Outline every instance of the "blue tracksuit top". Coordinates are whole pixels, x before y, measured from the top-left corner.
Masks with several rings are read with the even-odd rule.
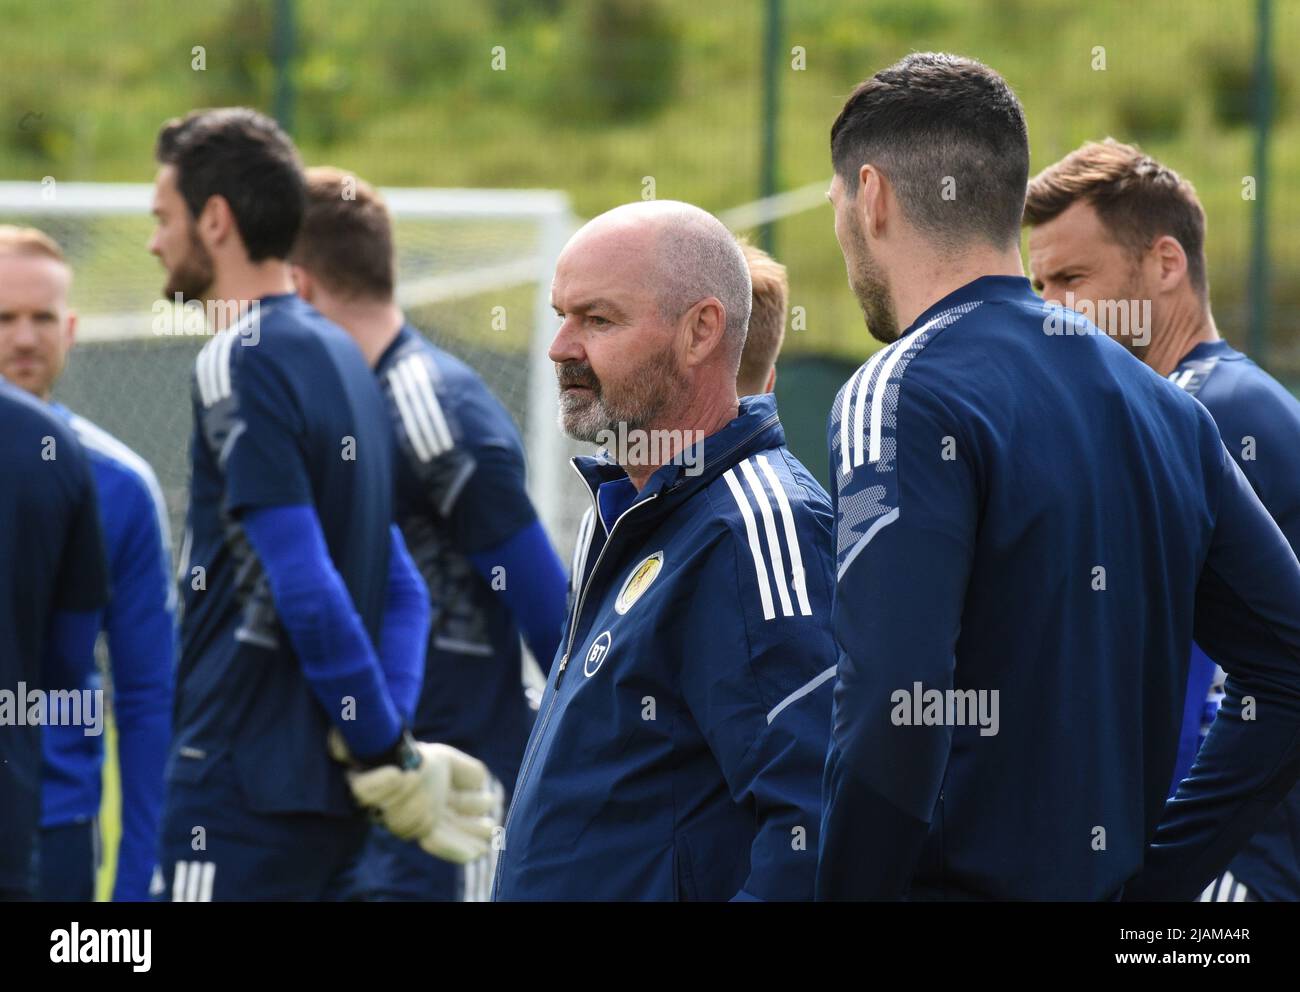
[[[495,888],[496,899],[807,899],[813,895],[820,810],[819,778],[827,747],[835,655],[828,616],[833,582],[830,499],[811,475],[787,450],[772,396],[743,397],[737,418],[702,442],[702,458],[661,467],[638,495],[623,470],[605,455],[573,460],[594,502],[580,530],[568,630],[553,664],[505,826]]]
[[[1071,311],[1046,305],[1022,278],[986,275],[937,300],[896,342],[875,354],[842,388],[829,422],[838,554],[833,626],[840,649],[827,777],[817,896],[835,899],[1193,899],[1300,777],[1300,562],[1228,453],[1207,409]],[[1224,705],[1176,799],[1164,804],[1175,761],[1192,637],[1228,672]]]

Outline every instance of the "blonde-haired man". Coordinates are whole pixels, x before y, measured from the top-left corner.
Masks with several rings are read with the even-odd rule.
[[[110,596],[101,618],[111,660],[123,795],[122,830],[114,889],[115,900],[145,901],[156,863],[156,848],[163,796],[163,766],[170,734],[171,687],[176,647],[174,590],[166,506],[154,471],[137,453],[97,426],[50,399],[52,390],[64,369],[75,339],[77,319],[67,300],[73,273],[56,241],[38,229],[0,226],[0,374],[44,402],[70,427],[87,453],[94,479],[109,568]],[[93,900],[102,768],[102,711],[96,710],[93,722],[82,712],[84,726],[48,726],[43,736],[44,761],[38,895],[45,901],[89,901]],[[83,688],[99,699],[97,674]],[[94,669],[89,653],[84,660],[87,671]]]
[[[752,288],[752,307],[748,329],[737,378],[737,393],[741,396],[773,392],[776,378],[776,361],[783,344],[788,307],[789,286],[786,267],[766,252],[742,239],[740,243],[750,273]]]

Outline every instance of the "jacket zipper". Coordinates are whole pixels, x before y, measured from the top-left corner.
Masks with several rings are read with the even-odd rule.
[[[526,755],[514,789],[514,796],[522,792],[548,724],[551,713],[559,694],[560,685],[572,648],[577,626],[586,597],[619,524],[634,510],[649,504],[659,497],[657,492],[642,502],[630,507],[621,514],[610,529],[603,547],[581,592],[571,620],[566,648],[557,671],[555,685],[534,740],[533,746]],[[505,859],[499,856],[493,888],[494,899],[504,865]],[[512,800],[503,828],[503,838],[508,838],[508,829],[515,805]],[[598,503],[594,491],[591,497],[597,524],[600,516]]]
[[[526,753],[514,790],[515,797],[522,792],[557,699],[561,682],[571,653],[577,626],[587,595],[619,524],[633,511],[647,505],[659,497],[660,493],[655,493],[644,501],[628,508],[616,520],[581,591],[570,622],[568,638],[556,676],[555,687],[537,730],[533,745]],[[774,413],[748,435],[717,456],[722,459],[740,448],[778,421],[778,415]],[[570,462],[589,492],[596,523],[600,523],[600,512],[597,498],[575,463]],[[505,861],[504,857],[499,856],[492,891],[492,899],[496,896]],[[513,799],[503,827],[503,838],[508,838],[508,829],[515,807]]]
[[[659,497],[657,493],[652,495],[643,502],[630,507],[619,516],[610,530],[602,549],[582,590],[571,621],[566,649],[557,672],[556,687],[557,692],[570,655],[576,633],[576,628],[586,596],[596,575],[606,551],[612,543],[612,539],[617,528],[624,518],[634,510],[649,504]],[[593,494],[593,506],[596,499]],[[597,507],[596,513],[600,514]]]

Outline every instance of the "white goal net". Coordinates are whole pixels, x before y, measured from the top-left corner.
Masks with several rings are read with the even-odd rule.
[[[434,342],[475,368],[516,419],[524,438],[532,497],[559,553],[566,557],[587,501],[566,460],[579,449],[560,434],[556,424],[556,391],[553,367],[546,354],[557,323],[548,301],[555,260],[575,224],[566,195],[557,192],[386,188],[383,192],[394,218],[399,299],[410,321]],[[152,228],[149,185],[56,183],[49,178],[43,183],[0,183],[0,222],[37,226],[58,240],[74,270],[72,304],[79,316],[78,342],[54,397],[121,439],[153,465],[167,498],[175,537],[183,532],[190,430],[189,373],[203,336],[161,335],[154,332],[154,306],[161,296],[165,273],[146,247]]]

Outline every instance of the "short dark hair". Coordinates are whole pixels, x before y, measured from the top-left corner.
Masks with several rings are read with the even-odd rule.
[[[1146,251],[1159,236],[1168,235],[1178,241],[1187,256],[1189,281],[1203,301],[1209,298],[1205,253],[1205,213],[1191,183],[1133,145],[1118,142],[1108,137],[1102,142],[1089,142],[1039,173],[1030,183],[1023,220],[1027,225],[1036,226],[1054,219],[1080,199],[1092,206],[1115,242],[1135,257]]]
[[[176,167],[178,189],[195,219],[212,196],[221,195],[228,203],[251,262],[288,257],[303,216],[305,193],[301,164],[291,140],[273,119],[250,108],[224,108],[192,111],[182,119],[170,119],[158,133],[155,154],[158,163]]]
[[[857,192],[859,170],[865,162],[877,166],[893,186],[905,216],[914,226],[947,247],[956,248],[975,238],[1001,248],[1018,241],[1029,167],[1028,135],[1022,108],[1013,91],[998,73],[975,60],[943,53],[917,53],[906,57],[861,83],[847,100],[831,129],[832,162],[849,195]]]
[[[390,301],[394,290],[394,253],[391,223],[385,203],[376,190],[361,179],[332,167],[313,167],[306,171],[307,207],[297,241],[290,255],[291,261],[312,273],[330,292],[345,298]]]

